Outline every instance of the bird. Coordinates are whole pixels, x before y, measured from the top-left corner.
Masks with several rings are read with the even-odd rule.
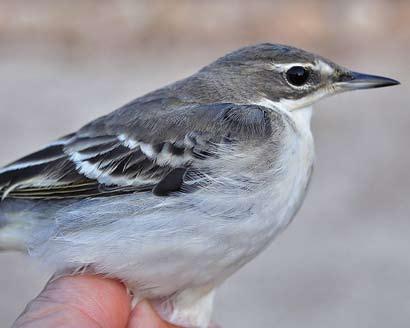
[[[392,86],[400,83],[389,78],[352,71],[318,55],[287,45],[264,43],[244,47],[224,55],[190,76],[144,95],[66,135],[38,150],[0,169],[0,251],[15,250],[24,252],[50,265],[61,275],[91,273],[121,280],[134,296],[135,303],[147,298],[163,320],[187,328],[210,326],[215,291],[225,280],[258,255],[288,226],[302,205],[311,178],[314,159],[314,144],[310,126],[313,104],[324,97],[347,91]]]

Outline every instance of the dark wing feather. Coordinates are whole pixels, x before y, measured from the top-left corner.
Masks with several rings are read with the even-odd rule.
[[[188,169],[195,173],[195,163],[214,155],[219,144],[237,142],[253,138],[263,138],[271,133],[269,114],[265,108],[254,105],[217,104],[199,105],[192,105],[164,110],[155,110],[150,107],[145,108],[143,104],[133,103],[90,123],[76,133],[62,138],[46,147],[15,162],[0,170],[0,193],[2,197],[38,199],[80,198],[113,195],[117,194],[151,190],[157,195],[167,195],[172,192],[180,190]]]

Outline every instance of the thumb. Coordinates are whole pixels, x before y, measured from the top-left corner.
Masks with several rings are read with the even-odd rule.
[[[120,282],[96,276],[81,275],[83,276],[68,276],[57,279],[48,283],[43,291],[34,300],[29,303],[24,311],[14,324],[13,328],[40,328],[62,327],[69,328],[73,327],[96,328],[121,328],[126,327],[131,310],[130,307],[130,298],[124,286]]]

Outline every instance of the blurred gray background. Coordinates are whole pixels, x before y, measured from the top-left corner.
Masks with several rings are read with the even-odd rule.
[[[410,327],[410,203],[409,199],[410,69],[410,1],[140,1],[39,1],[0,0],[0,165],[25,154],[148,91],[189,75],[217,57],[240,46],[266,41],[295,45],[320,54],[355,70],[392,77],[402,81],[402,86],[340,95],[317,103],[313,124],[317,153],[316,167],[309,194],[301,210],[288,230],[276,240],[269,249],[225,283],[219,290],[215,319],[225,327]],[[52,272],[38,262],[16,253],[1,253],[0,258],[0,327],[8,327],[22,310],[27,302],[39,292]]]

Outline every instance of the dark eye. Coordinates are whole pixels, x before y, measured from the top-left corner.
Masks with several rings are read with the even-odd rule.
[[[303,67],[301,66],[292,66],[286,73],[286,77],[289,83],[290,83],[295,86],[301,86],[306,83],[309,77],[309,71]]]

